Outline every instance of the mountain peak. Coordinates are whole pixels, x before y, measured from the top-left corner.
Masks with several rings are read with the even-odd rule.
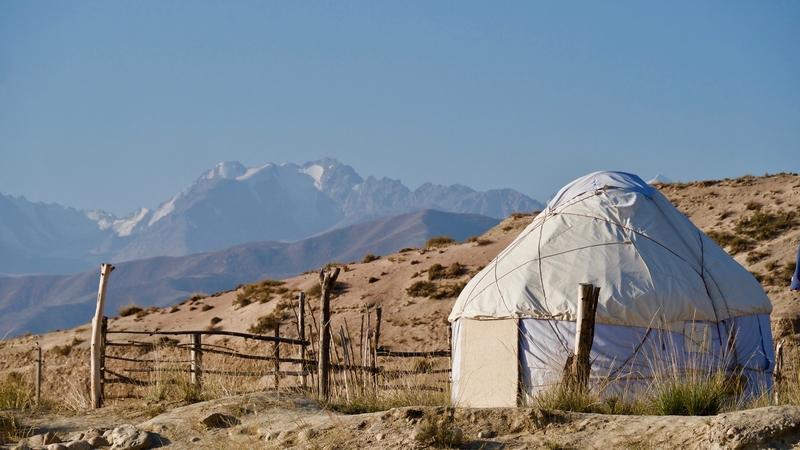
[[[657,183],[672,183],[672,180],[661,174],[656,174],[651,180],[647,181],[647,184],[650,185]]]
[[[226,162],[221,162],[217,164],[211,169],[205,172],[201,177],[207,179],[221,178],[226,179],[230,179],[239,177],[245,174],[247,170],[242,164],[236,161],[228,161]]]

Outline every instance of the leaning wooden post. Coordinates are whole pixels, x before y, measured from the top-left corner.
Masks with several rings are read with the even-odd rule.
[[[191,337],[190,364],[191,383],[200,389],[202,382],[202,342],[200,333],[190,334]]]
[[[114,267],[110,264],[101,264],[101,274],[99,286],[96,310],[92,323],[91,360],[90,366],[91,378],[91,394],[92,408],[96,409],[102,407],[102,389],[100,377],[101,360],[100,362],[102,321],[108,278]]]
[[[588,384],[591,368],[590,353],[593,343],[595,319],[600,287],[595,288],[592,284],[580,284],[579,288],[580,296],[577,313],[574,357],[572,361],[571,376],[571,380],[576,388],[580,390],[587,390]]]
[[[279,373],[280,369],[280,345],[277,339],[276,339],[274,343],[273,351],[274,357],[274,382],[277,393],[277,389],[278,391],[280,380],[279,382],[280,377]],[[274,336],[277,338],[280,338],[280,323],[275,323]]]
[[[306,358],[305,331],[305,293],[300,292],[299,297],[299,311],[298,324],[299,338],[301,341],[300,350],[301,370],[301,385],[304,392],[307,385],[306,370],[307,370],[305,358]]]
[[[776,345],[775,354],[776,355],[775,366],[773,375],[774,383],[773,389],[774,399],[774,404],[779,406],[780,402],[780,393],[782,386],[783,377],[782,370],[782,361],[783,363],[782,350],[784,341],[780,340]]]
[[[35,403],[37,408],[39,407],[40,403],[41,394],[42,374],[42,350],[38,342],[36,344],[37,355],[36,366]]]
[[[318,381],[319,385],[318,390],[319,398],[324,401],[328,401],[329,391],[330,339],[331,341],[330,324],[330,296],[333,285],[337,278],[340,271],[340,267],[336,267],[331,271],[326,271],[320,270],[319,277],[321,288],[321,317],[319,343],[318,372]]]

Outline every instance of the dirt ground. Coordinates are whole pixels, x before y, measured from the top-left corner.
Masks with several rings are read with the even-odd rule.
[[[175,408],[148,418],[148,411],[124,406],[115,406],[75,413],[40,411],[13,411],[21,426],[33,428],[35,433],[52,432],[65,439],[79,432],[94,428],[109,428],[128,423],[153,434],[157,448],[178,449],[198,448],[223,449],[287,448],[306,449],[364,449],[429,448],[436,443],[418,436],[432,423],[442,430],[463,435],[461,448],[487,449],[557,448],[562,449],[747,449],[766,448],[785,449],[800,448],[800,407],[792,406],[769,407],[711,416],[628,416],[573,413],[526,408],[471,409],[436,407],[408,407],[367,414],[346,415],[324,410],[315,400],[296,394],[268,392],[233,397]]]

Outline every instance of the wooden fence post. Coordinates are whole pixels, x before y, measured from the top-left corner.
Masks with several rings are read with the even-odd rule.
[[[280,343],[276,340],[273,345],[274,363],[274,382],[277,393],[279,387],[280,379],[279,370],[280,372]],[[280,338],[280,324],[279,322],[275,324],[274,335],[276,338]]]
[[[36,343],[37,357],[36,364],[35,397],[36,407],[38,408],[40,404],[41,393],[42,375],[42,363],[43,365],[42,356],[42,350],[38,342]]]
[[[580,300],[578,304],[578,309],[576,323],[575,348],[569,378],[574,387],[580,390],[587,390],[591,368],[590,353],[593,343],[596,310],[597,306],[600,288],[592,285],[581,283],[579,287]]]
[[[201,336],[199,333],[191,334],[190,369],[191,379],[191,383],[200,389],[202,382],[202,349],[201,347],[202,343]]]
[[[108,317],[104,315],[102,319],[101,332],[100,357],[100,393],[102,401],[104,401],[105,395],[105,360],[107,336],[108,322]]]
[[[776,358],[775,361],[775,365],[773,375],[774,384],[773,385],[773,393],[774,399],[773,401],[775,405],[780,405],[780,392],[782,385],[782,380],[783,376],[782,371],[782,355],[783,339],[776,344],[775,353]]]
[[[304,292],[300,292],[299,297],[299,311],[298,324],[299,338],[301,341],[305,341],[305,302],[306,296]],[[306,346],[304,342],[300,344],[300,348],[301,372],[301,385],[304,392],[307,385],[306,369],[307,371],[306,360]]]
[[[382,313],[382,308],[377,306],[376,311],[376,327],[374,335],[374,342],[372,354],[372,361],[371,368],[373,376],[373,381],[374,387],[377,393],[378,385],[377,360],[377,356],[379,341],[381,323]]]
[[[320,270],[319,277],[321,288],[321,317],[319,343],[318,372],[318,380],[319,386],[318,390],[319,398],[324,401],[327,401],[329,397],[329,377],[330,355],[330,342],[331,338],[330,327],[330,295],[334,284],[340,271],[340,267],[336,267],[331,271],[326,271]]]
[[[100,359],[101,333],[103,312],[105,301],[108,278],[114,267],[110,264],[101,264],[101,274],[98,292],[96,311],[92,323],[91,359],[90,366],[91,378],[90,382],[91,386],[91,393],[92,409],[101,408],[103,403],[102,394],[102,388],[100,379],[101,363]]]
[[[452,383],[452,369],[453,365],[452,356],[453,352],[452,339],[452,322],[448,326],[448,366],[451,370],[449,378]]]

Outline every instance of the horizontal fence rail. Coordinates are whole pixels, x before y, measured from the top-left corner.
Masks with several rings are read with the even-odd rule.
[[[377,356],[392,357],[399,357],[403,358],[414,357],[451,357],[451,352],[446,350],[442,350],[426,352],[396,352],[385,350],[377,350]]]
[[[134,331],[112,330],[108,330],[106,334],[121,334],[158,335],[219,335],[241,337],[247,339],[251,339],[263,341],[276,342],[295,345],[303,345],[308,346],[312,344],[307,340],[303,340],[288,338],[264,335],[230,331],[212,330],[188,331]]]

